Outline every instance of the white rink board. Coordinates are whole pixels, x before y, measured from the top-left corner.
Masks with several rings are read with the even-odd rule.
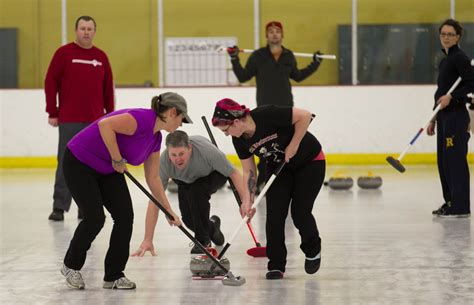
[[[431,85],[411,86],[328,86],[294,87],[293,91],[296,107],[306,108],[316,114],[316,118],[309,128],[322,143],[326,153],[396,153],[402,151],[431,113],[435,86]],[[56,156],[58,131],[47,124],[44,93],[42,89],[26,90],[0,90],[1,135],[0,156],[28,157]],[[135,107],[149,108],[152,96],[167,91],[178,92],[187,99],[190,115],[195,124],[182,126],[184,130],[191,134],[200,134],[208,137],[201,118],[204,114],[209,120],[212,115],[215,102],[224,97],[231,98],[250,107],[255,107],[255,87],[203,87],[187,88],[148,88],[116,89],[117,109]],[[422,135],[412,149],[411,153],[432,153],[436,151],[435,138]],[[219,146],[226,154],[234,154],[230,138],[226,138],[214,128],[214,135]]]

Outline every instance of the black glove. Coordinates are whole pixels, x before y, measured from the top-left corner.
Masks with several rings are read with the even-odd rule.
[[[228,54],[230,55],[231,59],[235,59],[238,58],[238,53],[239,55],[240,50],[238,46],[234,45],[233,47],[228,47],[227,50]]]
[[[319,51],[319,50],[317,51],[313,54],[313,61],[320,63],[321,63],[323,59],[317,56],[319,55],[323,55],[324,54]]]

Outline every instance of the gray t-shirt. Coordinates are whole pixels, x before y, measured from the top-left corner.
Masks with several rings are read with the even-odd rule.
[[[234,169],[234,168],[227,159],[224,153],[219,150],[207,139],[201,136],[190,136],[189,141],[192,146],[192,153],[187,165],[183,170],[180,170],[175,167],[170,160],[168,154],[168,149],[165,149],[162,153],[160,159],[160,176],[164,188],[166,189],[169,179],[177,179],[186,183],[191,183],[202,177],[208,176],[211,172],[216,171],[229,178]]]

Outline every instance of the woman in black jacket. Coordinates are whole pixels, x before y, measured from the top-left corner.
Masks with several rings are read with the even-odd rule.
[[[467,94],[474,91],[474,72],[469,57],[457,46],[463,34],[463,28],[459,23],[451,18],[442,23],[439,29],[440,40],[445,56],[439,64],[439,73],[437,83],[438,87],[435,96],[435,107],[440,104],[440,109],[435,120],[430,123],[427,129],[427,135],[434,135],[436,126],[437,136],[437,155],[438,167],[445,203],[432,214],[441,217],[470,217],[470,194],[469,169],[467,159],[470,119],[466,108]],[[452,94],[446,94],[450,88],[460,76],[462,80]]]

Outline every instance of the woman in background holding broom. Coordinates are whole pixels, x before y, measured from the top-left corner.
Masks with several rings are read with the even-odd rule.
[[[458,44],[463,34],[463,28],[457,20],[449,19],[441,24],[439,28],[440,40],[445,57],[441,61],[439,65],[438,86],[435,95],[435,108],[439,103],[440,109],[435,120],[431,121],[427,129],[427,135],[435,135],[435,126],[437,133],[437,161],[443,196],[445,203],[439,208],[431,213],[439,217],[457,218],[470,216],[470,177],[467,157],[469,136],[469,115],[465,105],[468,100],[467,94],[474,91],[474,71],[467,55],[459,48]],[[463,79],[456,89],[450,94],[446,94],[450,86],[459,78]]]

